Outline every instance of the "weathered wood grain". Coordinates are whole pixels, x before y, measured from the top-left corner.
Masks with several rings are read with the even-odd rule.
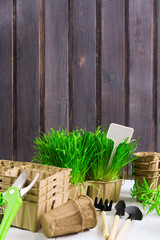
[[[134,139],[140,136],[138,151],[160,151],[160,68],[160,2],[155,0],[27,0],[0,0],[0,87],[1,91],[0,100],[0,157],[23,161],[30,161],[33,154],[32,143],[33,138],[39,134],[39,130],[46,131],[51,127],[56,130],[60,127],[70,130],[80,127],[93,131],[100,124],[105,128],[112,122],[128,125],[135,129]]]
[[[101,59],[102,61],[101,56],[101,22],[102,18],[101,0],[97,0],[96,3],[96,127],[101,126]]]
[[[12,159],[13,143],[13,104],[13,97],[12,66],[12,18],[13,4],[11,0],[3,0],[1,1],[0,2],[0,88],[1,92],[0,97],[0,158],[8,159]]]
[[[56,131],[61,125],[61,128],[69,128],[68,104],[69,106],[68,87],[68,0],[46,0],[45,3],[45,129],[54,128]]]
[[[77,127],[85,128],[88,130],[95,130],[96,126],[96,0],[74,0],[72,9],[73,13],[73,59],[72,66],[73,89],[73,123],[73,130]]]
[[[160,40],[159,42],[160,36],[160,3],[158,0],[157,2],[156,14],[157,16],[157,24],[156,28],[157,32],[157,48],[156,55],[157,59],[156,57],[157,63],[157,93],[157,123],[157,151],[160,152]]]
[[[39,95],[39,0],[27,0],[29,1],[22,0],[18,0],[17,3],[17,161],[30,161],[33,154],[32,143],[33,138],[39,134],[40,117],[39,102],[40,98]]]
[[[130,0],[129,3],[129,28],[130,26],[129,35],[129,48],[130,52],[129,67],[129,85],[130,89],[129,102],[129,123],[135,130],[134,138],[140,137],[138,150],[145,151],[152,151],[152,125],[153,103],[153,99],[152,84],[153,84],[152,73],[153,69],[152,58],[153,22],[153,0],[134,1]]]
[[[124,124],[124,104],[125,88],[124,90],[125,84],[125,1],[123,0],[115,1],[117,0],[102,0],[102,34],[101,32],[102,38],[102,46],[101,44],[102,52],[102,64],[101,62],[102,67],[101,74],[102,78],[101,91],[101,105],[102,113],[101,117],[102,121],[102,126],[105,127],[109,126],[110,123],[113,122],[121,124]]]
[[[44,14],[45,10],[44,5],[45,7],[44,2],[45,2],[44,0],[40,0],[39,3],[39,40],[39,66],[40,84],[40,130],[41,132],[45,132],[45,18]]]

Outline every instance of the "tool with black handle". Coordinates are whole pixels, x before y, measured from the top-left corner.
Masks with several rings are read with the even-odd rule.
[[[120,217],[123,216],[124,216],[125,212],[126,205],[124,201],[122,200],[120,200],[116,205],[115,207],[116,211],[116,213],[114,217],[110,233],[109,238],[108,240],[114,240],[117,232],[119,221]]]
[[[124,235],[128,229],[131,224],[132,220],[142,220],[143,216],[141,211],[138,207],[134,206],[128,206],[125,210],[129,215],[129,216],[126,220],[119,233],[117,234],[116,239],[117,240],[122,240]]]
[[[107,198],[103,204],[103,202],[102,197],[99,202],[98,204],[98,199],[96,196],[94,204],[96,208],[101,210],[101,216],[103,228],[103,237],[106,239],[108,239],[109,235],[109,230],[107,221],[106,212],[107,211],[111,211],[113,202],[112,199],[108,205],[108,200]]]

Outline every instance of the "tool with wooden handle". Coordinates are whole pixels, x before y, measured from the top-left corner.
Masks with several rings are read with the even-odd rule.
[[[132,206],[128,206],[125,210],[129,215],[129,216],[126,220],[124,224],[119,232],[116,237],[116,240],[122,240],[124,235],[127,231],[131,224],[132,220],[142,220],[143,216],[141,211],[138,207]]]
[[[102,197],[99,202],[98,204],[98,199],[96,196],[94,204],[96,208],[101,210],[101,216],[103,228],[103,237],[106,239],[108,239],[109,235],[109,231],[107,219],[106,215],[106,211],[111,211],[113,202],[111,199],[111,201],[108,206],[108,200],[107,198],[103,204],[103,202]]]
[[[108,130],[106,138],[107,137],[109,139],[113,140],[114,144],[113,149],[111,154],[110,159],[108,163],[107,168],[108,169],[111,164],[113,158],[115,154],[115,151],[119,144],[123,142],[124,142],[125,139],[128,139],[127,143],[128,142],[130,142],[132,136],[134,131],[134,129],[132,128],[117,124],[113,123],[111,123]]]
[[[122,200],[120,200],[116,205],[115,207],[116,209],[117,210],[115,215],[113,221],[110,233],[109,238],[108,240],[114,240],[118,229],[119,220],[121,216],[124,216],[125,212],[126,205],[124,201]]]

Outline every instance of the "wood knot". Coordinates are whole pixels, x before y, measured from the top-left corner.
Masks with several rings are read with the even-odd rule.
[[[78,64],[81,68],[85,63],[85,57],[81,56],[80,58],[79,56]]]

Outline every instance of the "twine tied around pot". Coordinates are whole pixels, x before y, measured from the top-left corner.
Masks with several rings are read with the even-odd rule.
[[[50,238],[63,235],[85,231],[83,230],[88,229],[94,228],[97,225],[98,221],[98,217],[93,201],[89,197],[85,195],[81,195],[77,200],[73,200],[71,199],[67,202],[61,206],[51,210],[49,212],[45,213],[41,216],[41,222],[43,231],[46,236]]]

